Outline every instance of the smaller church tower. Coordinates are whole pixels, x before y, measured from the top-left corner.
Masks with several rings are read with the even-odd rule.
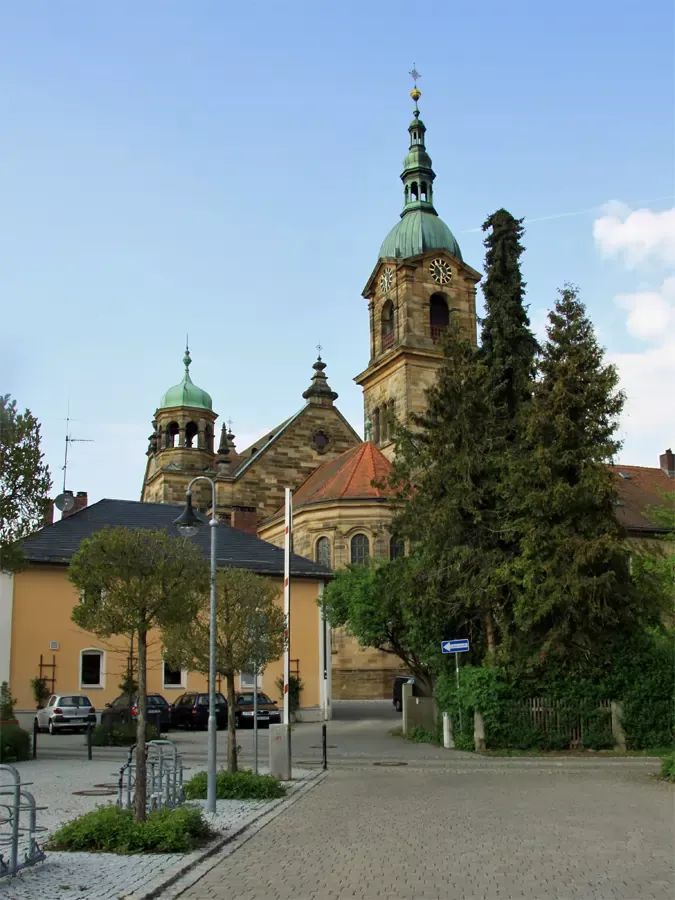
[[[426,406],[425,391],[433,382],[442,360],[441,337],[454,317],[470,340],[476,342],[475,293],[480,274],[464,262],[458,243],[449,228],[439,216],[434,205],[433,190],[435,175],[425,142],[426,128],[420,117],[418,102],[422,93],[415,87],[411,94],[415,104],[412,122],[409,127],[410,143],[401,176],[404,193],[404,204],[399,221],[386,237],[380,249],[378,262],[363,292],[368,302],[370,325],[370,360],[367,368],[354,379],[364,391],[364,419],[369,423],[373,441],[390,460],[394,451],[391,426],[393,419],[407,423],[412,413],[421,413]]]
[[[183,361],[185,368],[182,381],[165,392],[155,413],[147,454],[148,458],[141,499],[145,502],[184,503],[186,487],[192,477],[215,469],[216,457],[214,450],[214,429],[217,416],[213,411],[211,396],[192,382],[189,371],[192,360],[187,346]],[[195,486],[195,499],[197,507],[204,508],[204,503],[200,502],[199,484]]]

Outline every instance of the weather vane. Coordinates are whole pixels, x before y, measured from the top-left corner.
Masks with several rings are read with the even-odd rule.
[[[322,345],[320,343],[316,345],[316,350],[317,348],[319,358],[321,358],[321,351],[324,349]]]
[[[417,80],[421,77],[420,73],[418,73],[416,69],[414,64],[412,70],[408,74],[412,77],[415,84],[416,85]]]

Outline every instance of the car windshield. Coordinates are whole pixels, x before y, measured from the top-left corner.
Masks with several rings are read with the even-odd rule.
[[[76,695],[74,696],[63,696],[59,698],[59,705],[70,707],[91,707],[92,705],[88,697],[80,695]]]
[[[162,696],[156,695],[149,695],[147,698],[147,702],[148,706],[163,707],[169,706],[167,702]]]
[[[198,705],[203,706],[209,706],[209,694],[201,694],[198,699]],[[226,701],[222,694],[218,693],[216,695],[216,705],[226,705]]]
[[[253,705],[253,693],[248,694],[242,694],[239,699],[239,704],[248,706],[249,705]],[[274,702],[265,694],[259,692],[257,696],[257,702],[260,704],[271,704]]]

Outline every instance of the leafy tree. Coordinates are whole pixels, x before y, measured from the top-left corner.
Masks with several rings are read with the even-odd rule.
[[[22,414],[17,412],[16,401],[10,399],[10,395],[0,395],[0,570],[13,571],[22,565],[23,557],[18,541],[42,525],[51,485],[51,478],[40,448],[41,428],[36,419],[28,409]]]
[[[247,570],[232,568],[217,572],[217,615],[216,658],[217,672],[226,679],[228,707],[228,770],[237,772],[237,758],[235,713],[235,677],[237,673],[251,670],[255,662],[259,670],[282,655],[285,647],[285,616],[282,608],[277,604],[278,588],[270,581]],[[176,623],[162,632],[166,658],[177,668],[183,667],[209,674],[209,621],[210,601],[208,593],[202,596],[199,608],[194,616]]]
[[[632,582],[624,536],[615,516],[616,492],[613,473],[607,466],[620,446],[616,436],[618,418],[624,401],[615,367],[606,363],[576,288],[568,285],[562,290],[554,311],[549,314],[548,338],[543,349],[537,381],[524,426],[524,451],[512,468],[511,502],[521,554],[512,567],[520,588],[514,610],[518,642],[529,653],[590,654],[601,636],[636,619],[639,604]]]
[[[349,565],[337,572],[333,580],[327,585],[322,598],[328,620],[333,627],[345,627],[348,632],[357,638],[360,646],[374,648],[398,657],[411,674],[415,675],[429,696],[432,691],[432,670],[423,660],[423,653],[430,641],[440,634],[439,641],[443,637],[429,617],[428,610],[424,610],[425,618],[419,615],[419,605],[415,599],[415,580],[416,564],[414,560],[404,557],[393,561],[371,561],[365,564]]]
[[[138,714],[137,721],[135,818],[140,821],[146,818],[146,733],[147,693],[147,657],[148,635],[155,628],[165,629],[192,620],[198,613],[200,598],[209,587],[208,567],[198,548],[187,540],[174,538],[164,532],[118,527],[103,529],[84,541],[70,562],[68,578],[81,591],[81,602],[73,609],[72,619],[79,627],[105,638],[115,635],[136,635],[138,652]]]

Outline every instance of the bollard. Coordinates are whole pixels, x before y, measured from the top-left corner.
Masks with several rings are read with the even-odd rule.
[[[452,719],[447,711],[443,713],[443,738],[444,748],[449,749],[455,749],[455,744],[452,726]]]
[[[35,759],[37,754],[37,736],[39,732],[37,721],[37,719],[34,719],[33,728],[33,739],[32,754],[32,758]]]
[[[322,744],[323,766],[324,772],[327,768],[327,727],[325,723],[322,726]]]
[[[88,760],[92,761],[92,731],[93,733],[92,723],[89,723],[87,727],[87,746]]]

